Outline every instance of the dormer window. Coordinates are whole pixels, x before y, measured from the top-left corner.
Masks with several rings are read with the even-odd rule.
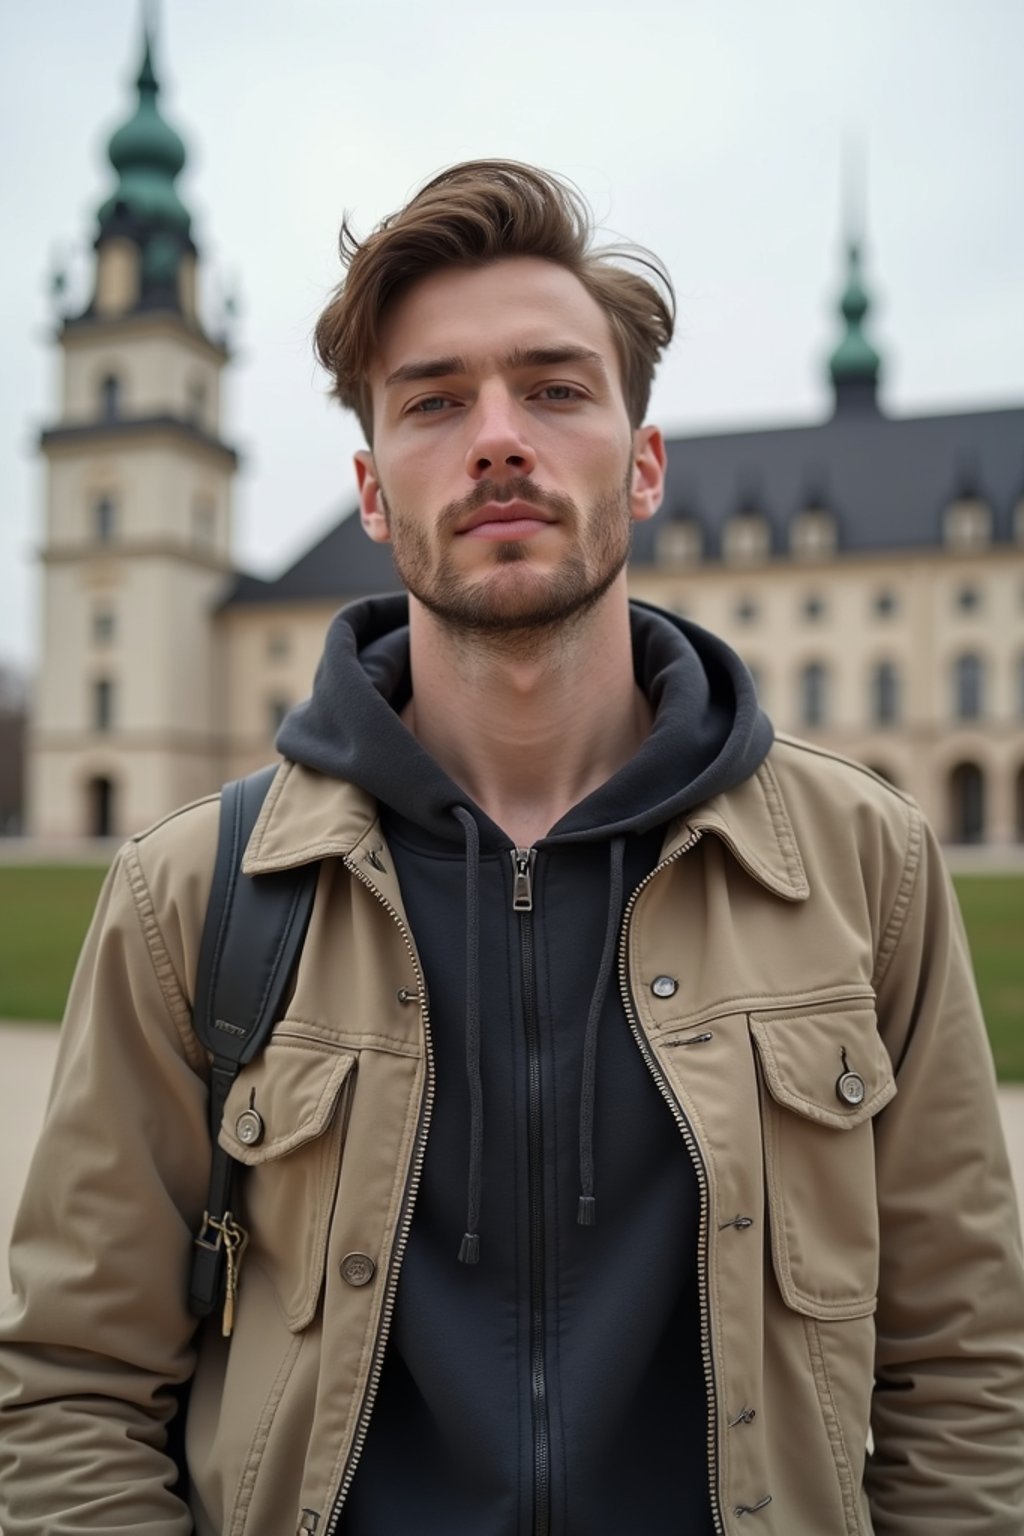
[[[723,543],[723,552],[727,561],[739,564],[755,563],[769,558],[771,547],[771,532],[767,519],[755,511],[744,511],[733,516],[725,525]]]
[[[690,517],[675,517],[665,521],[659,529],[657,539],[657,562],[662,565],[684,565],[699,563],[703,550],[703,532],[696,520]]]
[[[101,419],[105,422],[111,422],[117,420],[121,414],[121,383],[119,377],[112,372],[103,377],[100,386],[100,398],[99,402]]]
[[[790,549],[795,557],[809,560],[826,558],[835,552],[837,544],[837,531],[835,517],[823,508],[807,508],[795,514],[790,523]]]
[[[992,540],[992,514],[989,506],[976,497],[963,497],[954,502],[947,508],[944,519],[944,542],[949,549],[961,552],[966,552],[986,548]]]

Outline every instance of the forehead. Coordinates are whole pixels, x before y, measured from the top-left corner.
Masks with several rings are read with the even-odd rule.
[[[380,322],[378,352],[370,375],[376,385],[403,364],[432,357],[459,356],[474,365],[483,365],[518,348],[543,347],[554,340],[590,348],[605,357],[611,376],[618,377],[618,363],[610,326],[603,309],[574,274],[554,263],[530,256],[502,260],[480,267],[448,267],[421,278],[389,304]]]

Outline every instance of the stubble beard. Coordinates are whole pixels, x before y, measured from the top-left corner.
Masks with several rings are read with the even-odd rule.
[[[436,520],[438,548],[420,520],[386,504],[395,566],[408,591],[452,633],[500,642],[503,648],[532,653],[555,633],[566,635],[598,604],[624,568],[630,552],[632,522],[629,509],[632,462],[624,483],[598,497],[583,516],[571,498],[542,490],[523,476],[499,485],[479,485],[469,497],[447,505]],[[529,570],[529,540],[504,541],[491,545],[491,561],[497,567],[522,567],[521,579],[469,580],[459,569],[450,546],[450,531],[470,513],[490,501],[505,502],[520,499],[548,510],[571,540],[569,549],[549,573]]]

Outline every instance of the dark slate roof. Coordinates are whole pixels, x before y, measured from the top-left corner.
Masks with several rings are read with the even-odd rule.
[[[401,585],[393,566],[389,546],[375,543],[365,534],[354,509],[349,509],[327,533],[278,578],[269,580],[242,573],[221,605],[332,599],[341,601],[350,597],[399,590]]]
[[[1024,493],[1024,406],[978,412],[899,419],[867,409],[840,410],[832,419],[815,425],[718,433],[669,439],[666,498],[658,517],[634,529],[633,565],[653,564],[658,525],[666,518],[693,517],[703,527],[705,558],[720,558],[722,524],[740,509],[755,510],[769,519],[774,553],[787,552],[789,520],[811,502],[829,509],[837,518],[839,551],[870,552],[935,546],[941,542],[943,512],[958,495],[977,494],[992,507],[994,541],[1013,540],[1013,509]],[[387,547],[370,542],[353,514],[346,512],[336,526],[279,578],[270,582],[242,575],[227,601],[232,603],[341,598],[397,589],[399,585]]]

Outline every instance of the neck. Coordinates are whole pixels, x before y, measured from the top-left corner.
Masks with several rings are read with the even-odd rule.
[[[589,613],[573,624],[517,645],[508,635],[482,636],[453,632],[414,599],[410,600],[410,658],[413,694],[402,718],[426,750],[518,846],[530,846],[587,795],[600,786],[634,756],[651,729],[650,707],[634,679],[624,575]]]

